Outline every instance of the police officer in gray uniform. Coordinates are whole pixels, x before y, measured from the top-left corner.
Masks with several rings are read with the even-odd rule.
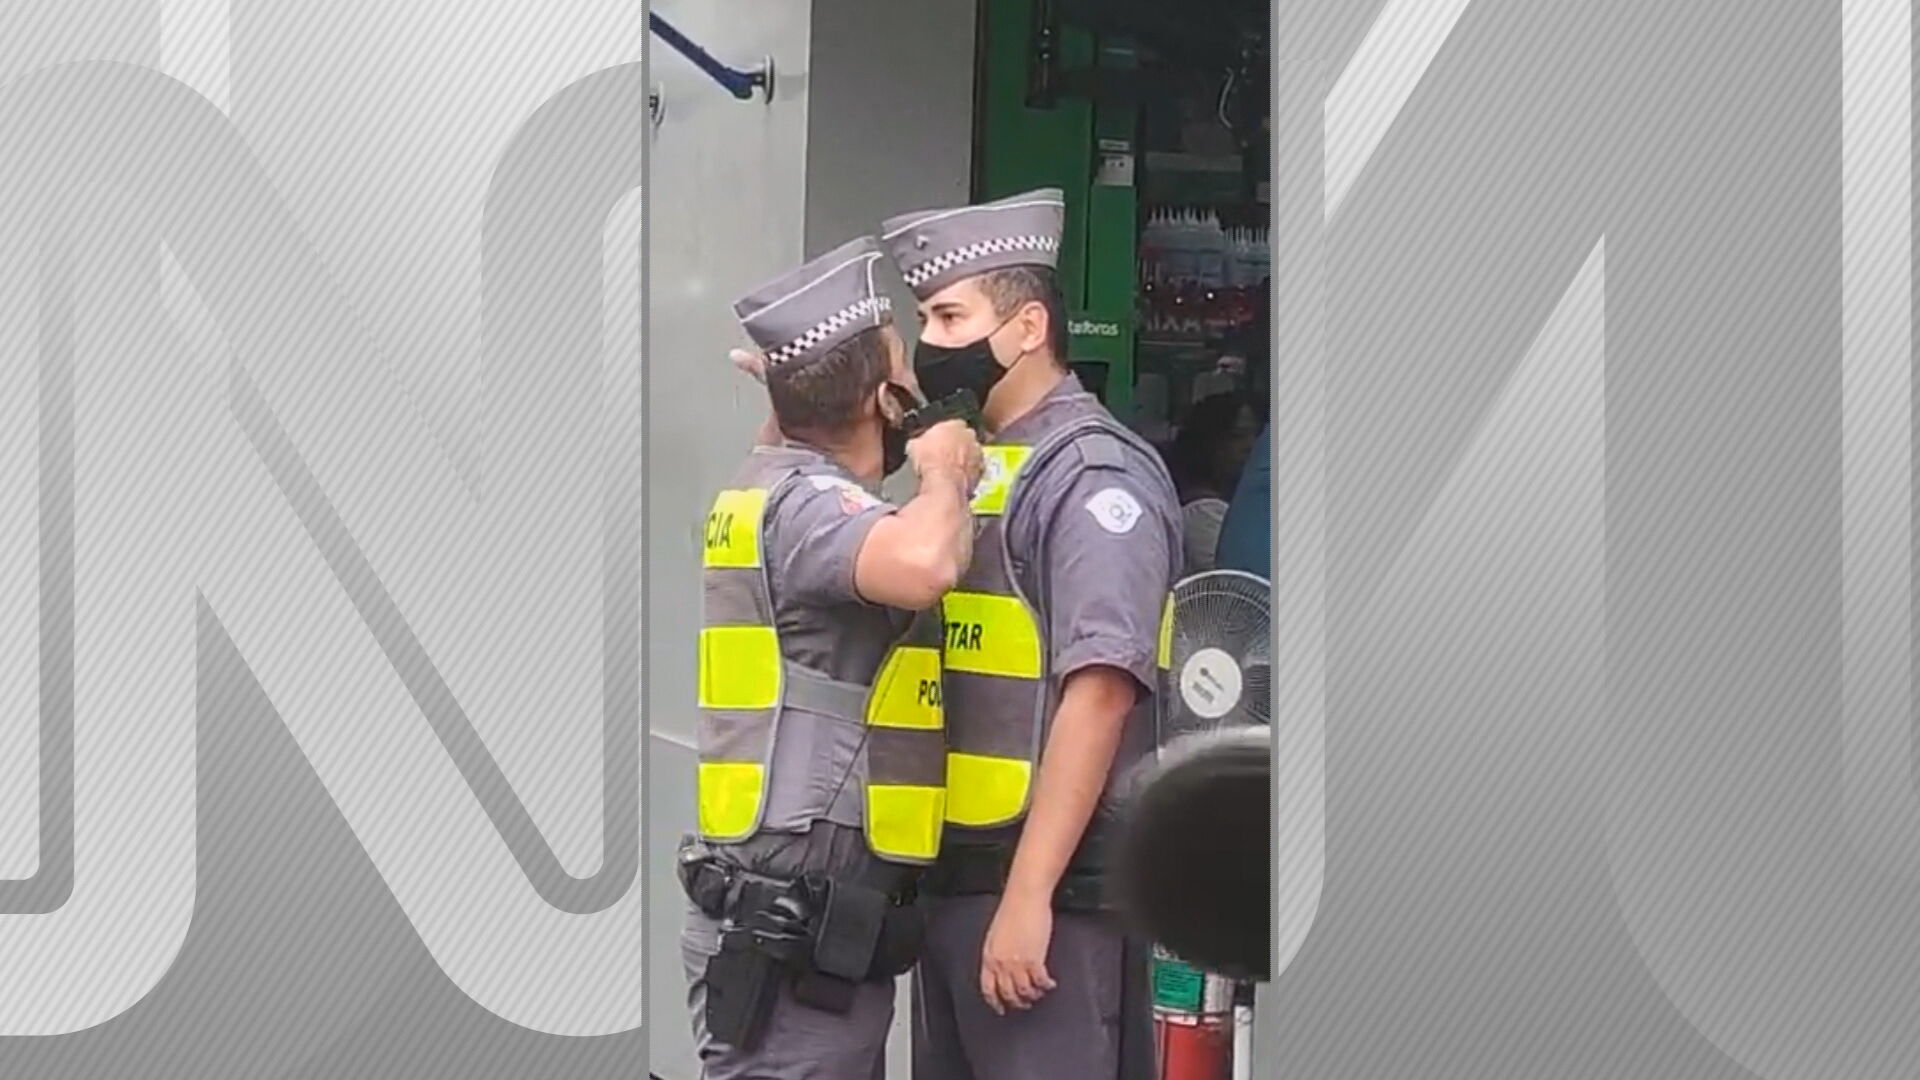
[[[987,471],[972,503],[979,523],[971,569],[942,602],[949,753],[946,840],[939,862],[925,879],[927,941],[915,979],[915,1080],[1133,1079],[1154,1074],[1147,947],[1122,931],[1101,888],[1101,841],[1114,817],[1117,780],[1153,750],[1152,708],[1167,600],[1180,563],[1181,518],[1175,490],[1156,451],[1115,420],[1067,368],[1068,326],[1054,273],[1063,230],[1063,193],[1045,189],[983,205],[909,214],[884,223],[882,242],[916,295],[924,324],[913,367],[930,402],[976,401],[991,439],[985,448]]]
[[[681,846],[679,872],[689,903],[682,945],[695,1037],[706,1080],[790,1080],[882,1077],[896,978],[915,961],[921,933],[913,882],[938,851],[943,829],[945,763],[937,617],[920,617],[963,573],[972,552],[968,496],[983,467],[975,434],[959,421],[935,425],[906,443],[896,424],[918,400],[886,299],[873,289],[878,244],[866,237],[815,260],[737,302],[736,313],[764,357],[774,428],[712,504],[703,542],[704,599],[699,654],[699,830]],[[884,473],[911,461],[920,482],[916,497],[897,509],[873,494]]]

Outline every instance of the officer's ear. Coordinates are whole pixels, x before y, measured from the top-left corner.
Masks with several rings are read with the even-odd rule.
[[[1029,300],[1023,304],[1014,321],[1020,335],[1018,347],[1021,355],[1037,352],[1046,347],[1049,337],[1048,328],[1049,315],[1046,305],[1036,300]]]

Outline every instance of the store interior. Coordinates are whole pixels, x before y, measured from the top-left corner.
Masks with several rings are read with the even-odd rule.
[[[1158,444],[1169,442],[1197,399],[1235,389],[1265,406],[1267,362],[1270,10],[1256,0],[1193,0],[1177,6],[1143,0],[983,0],[979,9],[974,195],[986,200],[1041,186],[1061,186],[1068,194],[1067,236],[1060,267],[1072,325],[1074,367],[1119,417]]]

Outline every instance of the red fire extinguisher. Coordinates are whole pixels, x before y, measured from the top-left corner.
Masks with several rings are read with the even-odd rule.
[[[1155,1018],[1160,1080],[1231,1080],[1233,1049],[1233,995],[1230,981],[1206,974],[1156,948],[1154,962]]]
[[[1160,1080],[1230,1080],[1232,1053],[1232,1034],[1228,1019],[1216,1017],[1193,1018],[1162,1016],[1156,1018],[1159,1042]]]

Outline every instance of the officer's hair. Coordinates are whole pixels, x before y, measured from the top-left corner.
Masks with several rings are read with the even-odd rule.
[[[1068,362],[1070,335],[1063,297],[1054,271],[1046,267],[1020,266],[985,273],[980,280],[996,318],[1007,319],[1026,303],[1037,302],[1043,306],[1048,322],[1047,343],[1055,361],[1063,365]]]
[[[817,358],[776,365],[767,371],[767,386],[775,419],[781,429],[790,434],[836,434],[855,424],[876,391],[890,375],[891,361],[881,328],[869,328]]]

